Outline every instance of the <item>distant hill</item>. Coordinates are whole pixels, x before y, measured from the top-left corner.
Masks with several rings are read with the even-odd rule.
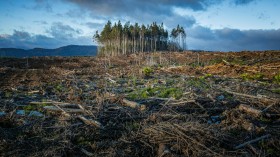
[[[71,45],[67,45],[69,46],[59,47],[61,48],[52,49],[36,48],[27,50],[14,48],[0,48],[0,57],[24,57],[43,56],[96,56],[97,52],[97,47],[95,46],[91,46]]]

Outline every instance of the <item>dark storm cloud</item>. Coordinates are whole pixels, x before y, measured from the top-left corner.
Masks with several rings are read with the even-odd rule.
[[[37,47],[48,48],[55,48],[67,45],[75,44],[80,43],[88,44],[92,44],[91,38],[83,36],[79,37],[69,37],[68,40],[59,39],[59,38],[50,37],[43,35],[34,35],[27,32],[23,31],[14,30],[13,34],[9,35],[0,35],[0,48],[18,48],[29,49]]]
[[[47,45],[50,47],[56,46],[60,42],[52,38],[42,35],[33,35],[27,32],[23,31],[14,30],[13,34],[11,35],[0,35],[0,44],[2,48],[6,47],[19,48],[23,48],[25,49],[37,47],[44,47]]]
[[[73,37],[82,33],[82,30],[78,29],[75,29],[68,25],[64,25],[64,24],[60,22],[55,22],[57,23],[53,23],[50,29],[46,31],[48,33],[54,37],[58,39],[64,39],[64,40],[66,39],[73,38]]]
[[[232,51],[253,50],[280,50],[280,29],[274,30],[242,30],[225,28],[223,29],[212,30],[208,28],[200,26],[190,29],[188,33],[189,37],[188,41],[191,49],[202,49],[206,50],[227,51]]]
[[[188,8],[196,11],[199,10],[204,10],[209,6],[217,3],[221,1],[219,0],[133,0],[135,1],[129,0],[64,0],[71,2],[80,6],[80,7],[85,8],[93,12],[105,15],[114,15],[118,16],[123,15],[127,15],[131,16],[136,15],[141,16],[140,12],[141,13],[146,13],[158,15],[168,15],[172,14],[172,7],[179,7]]]
[[[174,28],[176,27],[178,23],[185,28],[188,28],[193,26],[196,22],[195,18],[192,16],[188,16],[172,15],[174,16],[169,16],[162,19],[163,20],[165,25],[170,29]]]

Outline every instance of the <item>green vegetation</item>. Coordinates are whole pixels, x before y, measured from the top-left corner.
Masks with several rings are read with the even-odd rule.
[[[275,75],[274,78],[274,82],[280,84],[280,73],[279,73]]]
[[[187,81],[187,85],[190,86],[198,88],[207,89],[209,88],[209,85],[207,84],[204,76],[198,78],[194,78]]]
[[[144,67],[142,71],[143,71],[143,72],[146,77],[150,77],[153,72],[153,69],[149,67]]]
[[[129,21],[123,26],[120,21],[112,26],[112,24],[109,20],[99,35],[98,30],[93,37],[94,41],[100,46],[98,49],[98,53],[104,55],[118,55],[129,54],[133,53],[144,52],[163,51],[170,50],[174,51],[183,50],[186,48],[185,40],[186,38],[186,34],[184,28],[178,25],[176,28],[172,29],[171,34],[169,39],[168,31],[164,27],[162,22],[159,26],[155,21],[151,24],[146,26],[143,23],[141,26],[137,23],[131,25]]]
[[[203,76],[198,77],[202,80],[205,79],[206,79],[213,76],[212,74],[206,74]]]
[[[177,88],[159,87],[147,87],[149,88],[140,89],[130,93],[128,96],[129,98],[134,99],[143,99],[151,97],[155,97],[166,98],[172,97],[176,99],[182,98],[183,92],[182,90]]]
[[[263,80],[264,75],[260,73],[259,73],[252,75],[251,75],[247,73],[243,73],[242,75],[241,73],[241,78],[244,80],[248,81],[249,80],[260,80],[258,81]]]
[[[276,89],[272,89],[272,92],[279,94],[280,94],[280,88]]]
[[[43,111],[43,107],[46,106],[50,105],[46,103],[43,103],[47,101],[46,99],[42,99],[41,102],[42,100],[42,104],[38,105],[34,105],[30,104],[26,106],[23,107],[23,108],[26,112],[35,111],[33,110],[39,111]]]

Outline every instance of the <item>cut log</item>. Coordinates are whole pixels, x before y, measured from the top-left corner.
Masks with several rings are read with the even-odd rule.
[[[133,108],[136,108],[142,111],[145,110],[146,110],[146,106],[142,104],[140,104],[136,102],[131,101],[124,98],[122,101],[123,101],[123,105],[126,106]]]
[[[257,117],[259,117],[262,113],[262,111],[258,110],[247,105],[241,104],[240,104],[238,108],[240,109],[238,110],[240,110],[247,113],[255,115]]]
[[[85,124],[93,126],[97,128],[102,128],[102,126],[100,122],[90,119],[88,119],[81,115],[80,115],[77,117],[85,123]]]

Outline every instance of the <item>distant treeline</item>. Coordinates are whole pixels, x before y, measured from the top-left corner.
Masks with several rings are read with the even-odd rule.
[[[185,38],[186,40],[186,35],[185,31],[183,27],[178,26],[171,31],[170,38],[168,31],[163,27],[163,23],[159,26],[155,21],[150,25],[146,26],[142,24],[141,26],[137,23],[131,25],[129,21],[123,26],[120,21],[112,26],[112,24],[109,20],[100,33],[97,31],[93,38],[94,38],[94,41],[98,43],[98,53],[106,55],[115,55],[137,53],[141,52],[164,51],[168,50],[175,51],[182,50],[186,49]]]

